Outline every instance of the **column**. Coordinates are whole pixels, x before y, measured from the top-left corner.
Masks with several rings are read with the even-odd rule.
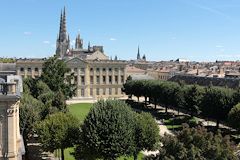
[[[15,119],[16,121],[16,114],[14,105],[12,106],[11,106],[12,104],[11,103],[9,107],[8,105],[7,114],[7,132],[8,136],[7,134],[8,140],[7,138],[8,154],[8,159],[10,160],[14,160],[17,155],[17,139],[16,135],[17,129]]]
[[[24,78],[27,78],[27,68],[24,68]]]
[[[106,71],[106,84],[109,84],[109,68],[107,66]]]
[[[80,74],[81,70],[79,67],[77,70],[77,95],[75,96],[80,97],[80,94],[82,93],[79,93],[81,89],[81,79]]]
[[[34,78],[35,76],[35,68],[33,67],[31,67],[31,77]]]
[[[86,66],[85,69],[85,77],[84,75],[85,81],[84,79],[85,83],[84,92],[84,97],[89,97],[89,91],[90,77],[89,70],[89,66]]]

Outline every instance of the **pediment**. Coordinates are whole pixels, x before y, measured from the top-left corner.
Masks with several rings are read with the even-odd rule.
[[[80,64],[85,63],[83,64],[87,63],[83,60],[77,57],[76,57],[74,58],[73,58],[69,60],[66,61],[67,64]]]

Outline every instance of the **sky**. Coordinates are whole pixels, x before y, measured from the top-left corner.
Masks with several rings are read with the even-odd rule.
[[[0,5],[0,57],[34,58],[47,57],[51,56],[55,53],[56,40],[59,29],[59,25],[61,9],[66,7],[67,17],[67,28],[72,44],[79,32],[86,48],[90,40],[91,45],[103,45],[106,54],[113,57],[117,55],[119,59],[129,60],[136,59],[138,44],[140,48],[141,57],[144,53],[147,59],[156,61],[167,60],[174,60],[178,58],[182,58],[197,61],[236,60],[240,60],[240,0],[1,0]]]

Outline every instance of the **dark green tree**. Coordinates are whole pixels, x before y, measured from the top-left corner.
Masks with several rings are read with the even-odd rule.
[[[201,107],[204,115],[208,117],[216,119],[216,127],[219,128],[219,124],[220,120],[227,120],[227,116],[232,107],[233,102],[232,101],[232,90],[224,88],[217,87],[213,87],[209,86],[211,87],[206,87],[201,103]]]
[[[39,136],[40,143],[41,143],[44,150],[52,152],[57,149],[61,149],[61,159],[64,160],[64,149],[67,148],[72,147],[75,143],[79,136],[80,131],[80,127],[79,120],[70,114],[68,113],[64,113],[60,112],[48,116],[48,117],[37,125],[37,132]]]
[[[185,107],[190,113],[190,114],[192,118],[194,114],[197,114],[197,116],[200,112],[200,106],[202,95],[202,91],[201,93],[200,88],[195,85],[193,85],[191,86],[186,89],[184,98],[185,100]]]
[[[240,103],[239,103],[231,109],[228,115],[228,121],[231,127],[232,127],[238,130],[239,133],[240,129]]]
[[[39,121],[40,120],[39,113],[43,104],[39,101],[28,94],[23,94],[20,101],[19,113],[20,123],[20,130],[23,137],[24,143],[26,147],[26,155],[28,154],[28,150],[27,145],[29,140],[34,133],[34,128],[35,126]]]
[[[234,91],[233,96],[233,105],[238,105],[236,104],[240,103],[240,88],[238,88],[238,89]]]
[[[135,114],[127,104],[121,101],[117,100],[101,100],[94,104],[86,118],[81,128],[82,130],[77,147],[76,147],[74,155],[76,159],[102,159],[113,160],[123,155],[132,155],[135,147],[134,134],[135,136]]]
[[[63,93],[66,99],[70,98],[74,96],[76,91],[76,84],[72,83],[74,76],[71,72],[70,74],[70,68],[68,68],[65,62],[57,58],[57,56],[56,56],[49,58],[43,65],[43,72],[41,78],[42,81],[46,83],[53,92],[59,92],[59,91]]]
[[[229,137],[223,137],[219,134],[214,135],[213,133],[209,132],[203,127],[193,128],[189,128],[188,126],[184,126],[183,130],[179,132],[174,136],[169,135],[165,135],[161,140],[163,145],[164,146],[160,147],[159,154],[156,156],[145,158],[150,160],[196,160],[194,159],[201,160],[238,160],[234,153],[236,150],[235,146],[231,143]]]
[[[159,128],[156,122],[152,116],[150,115],[152,114],[142,112],[141,114],[137,114],[136,117],[136,124],[135,141],[136,145],[134,153],[134,160],[137,160],[137,156],[139,152],[143,150],[147,150],[149,151],[157,149],[159,142],[159,137],[160,139],[159,132]]]

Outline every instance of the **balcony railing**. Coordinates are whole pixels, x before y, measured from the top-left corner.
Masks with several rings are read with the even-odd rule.
[[[10,82],[12,83],[7,82],[7,84],[5,81],[4,83],[0,83],[0,95],[15,95],[20,96],[20,90],[17,86],[15,82]]]

